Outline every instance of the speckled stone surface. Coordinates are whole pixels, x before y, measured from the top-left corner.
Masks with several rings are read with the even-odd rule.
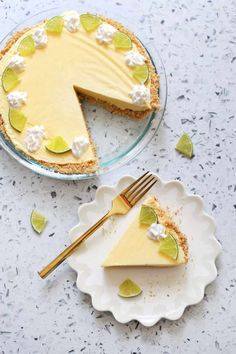
[[[149,30],[150,38],[158,47],[166,67],[169,90],[166,114],[157,135],[145,150],[127,166],[101,178],[82,182],[60,182],[41,177],[22,167],[0,148],[0,223],[1,227],[0,244],[0,353],[53,353],[143,353],[236,353],[236,347],[236,248],[235,244],[236,188],[235,170],[236,164],[236,108],[235,104],[236,90],[236,7],[234,1],[191,1],[185,0],[155,1],[121,0],[108,2],[104,0],[94,2],[85,0],[74,2],[81,11],[96,11],[118,19],[121,12],[128,26],[130,17],[137,33]],[[77,209],[80,203],[91,201],[98,186],[104,183],[115,183],[120,176],[130,173],[137,177],[143,169],[152,169],[165,179],[180,179],[190,191],[204,197],[206,210],[217,219],[217,237],[223,245],[223,253],[217,262],[219,274],[217,280],[206,289],[206,295],[201,303],[187,309],[180,320],[173,322],[163,320],[151,328],[144,328],[135,321],[126,325],[118,324],[110,313],[99,313],[92,308],[89,296],[80,293],[75,285],[76,275],[65,263],[49,280],[42,281],[36,273],[49,259],[69,243],[68,230],[77,223]],[[42,10],[64,4],[63,0],[4,0],[0,0],[0,32],[2,37],[10,31],[15,24]],[[191,135],[195,149],[195,157],[190,161],[178,155],[173,147],[183,130]],[[29,221],[29,215],[34,207],[46,214],[50,221],[43,235],[38,236],[33,233]],[[68,8],[73,6],[73,2],[67,0]]]

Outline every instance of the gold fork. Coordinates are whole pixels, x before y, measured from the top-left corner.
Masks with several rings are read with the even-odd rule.
[[[133,182],[112,200],[112,206],[111,210],[98,221],[83,234],[77,239],[44,268],[39,272],[40,277],[44,279],[63,262],[67,258],[74,253],[74,252],[82,242],[91,236],[106,220],[112,216],[117,215],[123,215],[127,214],[130,209],[148,192],[157,181],[157,178],[148,172],[143,175]]]

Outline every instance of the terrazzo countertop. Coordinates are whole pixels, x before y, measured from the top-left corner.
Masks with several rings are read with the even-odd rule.
[[[166,68],[168,83],[168,102],[165,116],[157,135],[144,151],[128,165],[100,178],[81,182],[63,182],[42,177],[21,166],[0,147],[0,223],[1,227],[0,244],[0,352],[5,354],[14,353],[107,353],[150,353],[236,353],[236,248],[235,244],[236,186],[235,172],[236,160],[236,105],[236,6],[234,1],[206,0],[192,1],[184,0],[156,1],[126,0],[112,1],[99,0],[95,2],[85,0],[75,2],[74,6],[83,11],[96,11],[118,19],[120,13],[128,19],[132,17],[132,28],[136,33],[147,32],[158,47]],[[217,221],[217,237],[223,245],[223,252],[217,261],[218,277],[214,283],[207,287],[204,299],[200,304],[188,308],[181,319],[173,322],[165,320],[150,328],[143,327],[134,321],[124,325],[117,323],[110,313],[100,313],[92,308],[90,297],[79,292],[75,285],[76,275],[65,263],[47,281],[42,281],[37,274],[42,265],[60,250],[69,244],[68,230],[77,223],[77,209],[80,204],[92,200],[98,186],[104,183],[113,184],[124,174],[140,175],[140,171],[149,169],[158,172],[164,180],[179,179],[185,184],[188,190],[203,197],[206,209]],[[19,22],[39,11],[60,5],[72,7],[74,2],[58,0],[0,0],[0,32],[2,38]],[[174,148],[178,137],[185,130],[192,137],[196,156],[190,161],[177,154]],[[29,222],[29,215],[34,208],[45,212],[50,221],[44,233],[40,236],[34,235]]]

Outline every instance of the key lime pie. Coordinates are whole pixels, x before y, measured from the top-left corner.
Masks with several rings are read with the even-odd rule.
[[[188,247],[186,237],[180,230],[178,226],[174,223],[166,210],[160,207],[158,200],[153,196],[148,197],[135,218],[103,263],[103,267],[137,266],[147,266],[164,267],[177,266],[188,262]]]
[[[159,108],[158,87],[158,78],[148,54],[137,38],[120,24],[104,17],[91,14],[79,14],[75,11],[69,11],[14,34],[0,54],[0,74],[2,83],[0,89],[0,130],[15,147],[33,160],[45,166],[64,173],[89,173],[97,170],[98,164],[95,147],[87,127],[80,102],[81,97],[102,105],[109,111],[140,120]]]

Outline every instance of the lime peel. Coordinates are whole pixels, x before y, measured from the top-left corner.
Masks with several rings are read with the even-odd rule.
[[[94,31],[102,22],[100,18],[100,17],[97,16],[89,13],[84,14],[80,15],[80,20],[82,25],[84,29],[88,32]]]
[[[133,74],[133,78],[137,80],[140,84],[143,84],[148,80],[149,76],[149,70],[147,64],[142,64],[144,65],[139,65],[135,67],[134,66]]]
[[[118,295],[122,297],[127,298],[135,297],[141,294],[142,293],[142,289],[134,282],[130,279],[125,279],[119,286],[119,290]]]
[[[47,33],[52,34],[61,34],[61,33],[63,29],[64,24],[64,20],[62,16],[56,16],[50,19],[49,19],[45,25],[45,29]]]
[[[192,158],[193,156],[193,145],[191,139],[188,134],[184,132],[180,138],[175,148],[178,152],[189,158]]]
[[[20,80],[14,70],[8,67],[6,67],[2,75],[2,86],[5,92],[9,92],[17,86],[20,81]]]
[[[141,207],[140,213],[139,216],[139,220],[140,224],[152,225],[154,223],[158,223],[158,217],[154,209],[144,204]]]
[[[23,38],[18,47],[18,53],[22,56],[28,56],[32,55],[35,51],[35,43],[32,36],[30,35],[29,35],[24,38]]]
[[[20,111],[15,109],[10,109],[9,112],[9,121],[12,127],[19,132],[22,132],[26,123],[27,119],[25,115]]]
[[[41,234],[45,228],[48,221],[48,219],[41,214],[34,210],[33,210],[31,214],[31,224],[34,230],[39,234]]]
[[[70,148],[66,141],[65,141],[63,137],[59,136],[55,136],[57,137],[52,138],[45,146],[49,151],[55,153],[59,154],[64,153],[70,150]]]
[[[116,49],[121,49],[128,50],[132,48],[132,42],[130,38],[127,34],[117,31],[119,32],[115,32],[112,38],[112,42],[114,45]]]
[[[159,248],[159,252],[170,258],[174,260],[177,260],[179,253],[179,248],[178,243],[174,236],[172,234],[168,233],[167,232],[167,237],[162,240]]]

